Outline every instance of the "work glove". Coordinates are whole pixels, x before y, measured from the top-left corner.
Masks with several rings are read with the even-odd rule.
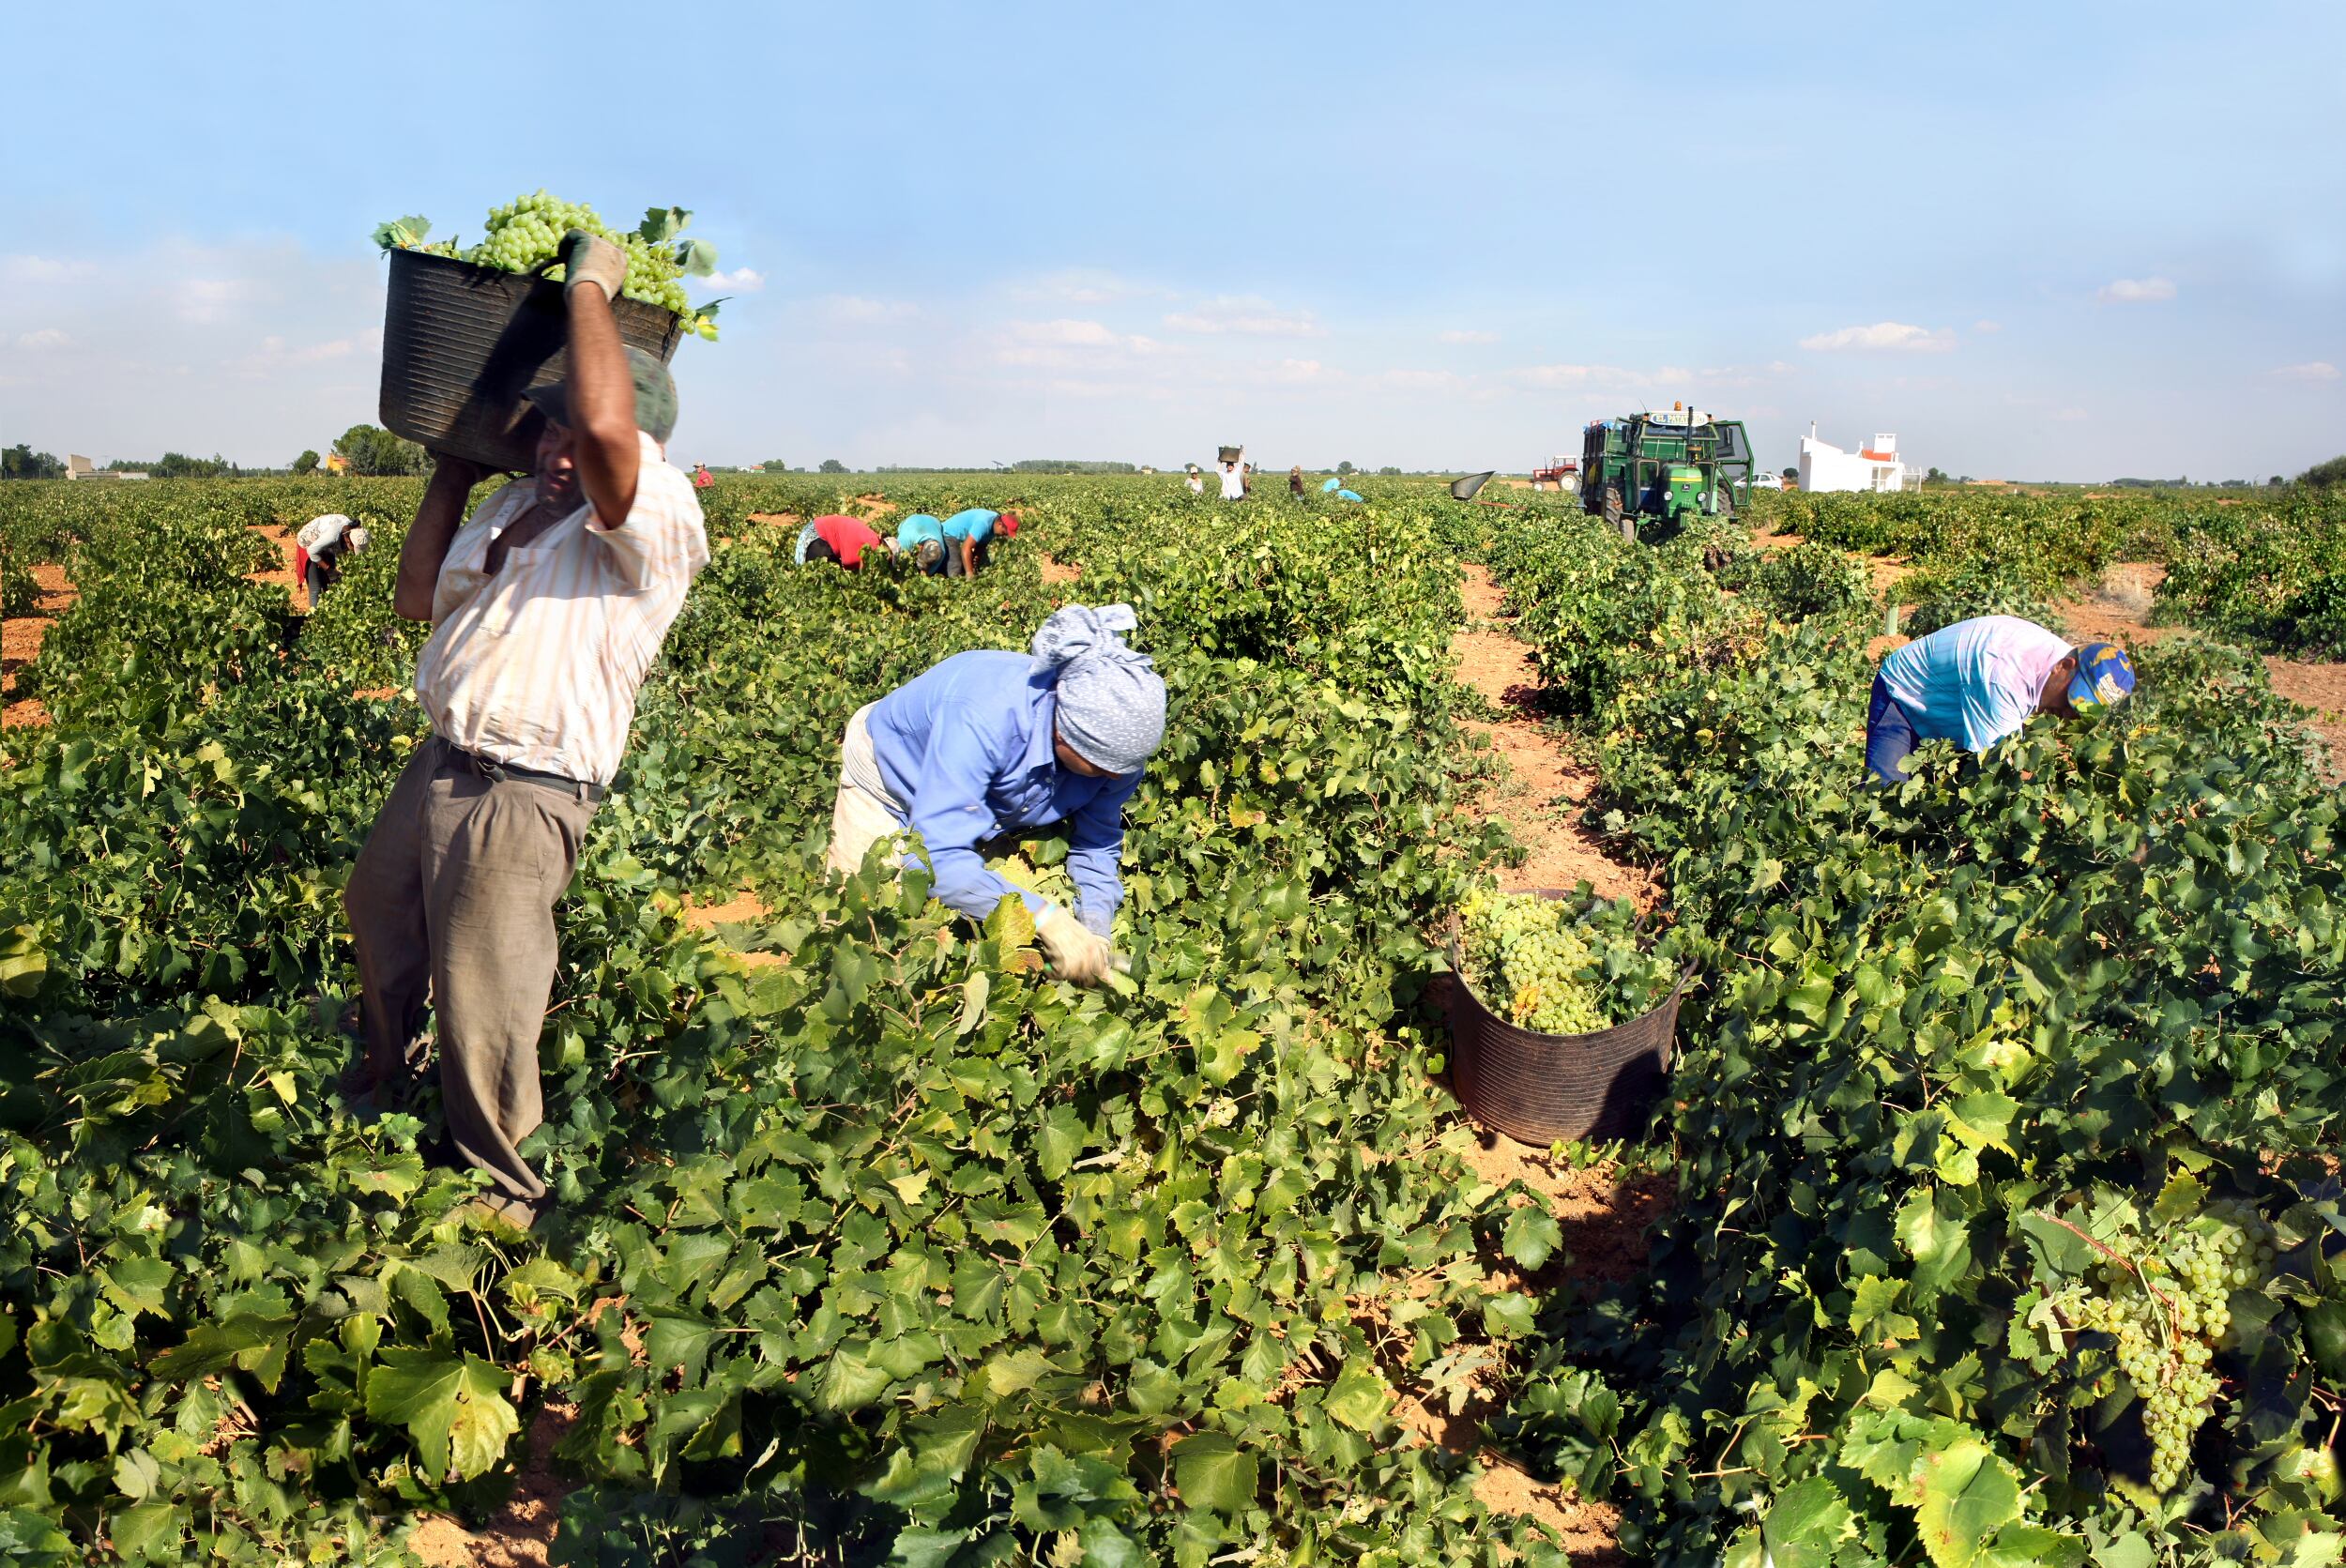
[[[591,282],[602,286],[607,298],[615,301],[620,297],[628,266],[627,254],[618,245],[575,227],[565,234],[557,253],[565,270],[565,296],[583,282]]]
[[[1086,928],[1069,910],[1059,905],[1049,905],[1036,919],[1037,936],[1056,976],[1080,984],[1094,985],[1104,982],[1117,956],[1108,940]]]

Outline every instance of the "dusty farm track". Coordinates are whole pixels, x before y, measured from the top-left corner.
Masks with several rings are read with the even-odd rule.
[[[1457,678],[1483,696],[1501,718],[1471,723],[1474,732],[1489,738],[1494,768],[1470,806],[1478,818],[1501,820],[1529,854],[1524,863],[1501,874],[1508,888],[1570,887],[1585,878],[1598,892],[1651,906],[1659,890],[1652,873],[1616,860],[1581,816],[1597,778],[1537,716],[1538,680],[1528,647],[1510,633],[1502,593],[1483,566],[1469,563],[1463,586],[1469,618],[1451,643]],[[1564,1240],[1556,1258],[1519,1286],[1538,1294],[1570,1280],[1622,1283],[1643,1271],[1648,1253],[1646,1229],[1672,1199],[1675,1184],[1670,1177],[1631,1174],[1610,1159],[1581,1169],[1551,1160],[1546,1152],[1485,1130],[1465,1155],[1476,1179],[1501,1187],[1517,1181],[1559,1220]],[[1496,1514],[1531,1520],[1553,1530],[1576,1563],[1610,1565],[1623,1560],[1616,1544],[1619,1514],[1605,1504],[1583,1501],[1570,1488],[1543,1482],[1481,1442],[1480,1423],[1493,1412],[1487,1399],[1470,1403],[1457,1414],[1405,1400],[1397,1415],[1412,1436],[1481,1459],[1474,1495]],[[1485,1259],[1496,1276],[1513,1272],[1505,1259]]]

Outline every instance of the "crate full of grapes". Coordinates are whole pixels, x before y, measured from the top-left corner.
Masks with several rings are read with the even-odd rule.
[[[590,207],[565,203],[540,190],[492,210],[482,241],[470,247],[429,239],[429,221],[414,216],[381,225],[373,236],[389,257],[379,414],[383,426],[434,451],[450,452],[502,470],[526,471],[533,465],[540,419],[523,396],[528,388],[560,379],[566,368],[566,322],[557,253],[564,233],[577,227],[609,239],[626,251],[629,269],[614,312],[623,342],[667,361],[688,331],[714,341],[716,301],[694,303],[687,295],[684,278],[714,271],[714,251],[703,241],[679,237],[692,215],[678,208],[652,209],[636,230],[621,233],[608,228]]]

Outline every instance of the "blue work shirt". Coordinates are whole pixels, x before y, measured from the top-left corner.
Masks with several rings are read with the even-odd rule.
[[[944,525],[937,518],[928,514],[911,514],[901,520],[894,538],[900,551],[915,551],[921,542],[932,540],[941,543],[945,538]]]
[[[987,868],[974,845],[998,835],[1065,820],[1069,827],[1068,870],[1080,894],[1075,913],[1087,927],[1105,936],[1123,893],[1119,874],[1123,806],[1137,787],[1142,773],[1093,779],[1060,767],[1053,745],[1058,694],[1054,673],[1034,674],[1027,653],[977,649],[952,656],[877,702],[868,722],[876,760],[891,794],[909,807],[907,825],[921,835],[935,875],[934,897],[977,920],[990,915],[1004,896],[1015,894],[1039,914],[1049,901],[1013,885]]]
[[[944,520],[941,525],[945,537],[952,540],[968,539],[974,542],[983,542],[989,536],[1000,513],[985,509],[974,508],[960,511]]]
[[[1978,754],[2021,727],[2036,710],[2050,671],[2074,650],[2065,639],[2039,625],[2018,617],[1991,615],[1955,623],[1901,647],[1883,660],[1879,674],[1886,693],[1906,712],[1918,738],[1953,739]]]

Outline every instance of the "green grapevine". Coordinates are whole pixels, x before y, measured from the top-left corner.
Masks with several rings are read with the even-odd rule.
[[[677,241],[675,237],[689,222],[691,214],[678,208],[652,209],[638,229],[622,233],[610,228],[590,206],[566,202],[541,188],[491,210],[482,242],[462,250],[451,240],[426,242],[431,224],[414,216],[379,226],[374,238],[387,249],[413,249],[510,273],[528,273],[543,267],[557,282],[565,275],[556,259],[564,235],[575,228],[609,240],[626,251],[627,270],[621,292],[625,297],[670,311],[705,341],[717,340],[716,301],[696,307],[689,299],[681,278],[688,272],[704,276],[714,267],[715,251],[702,240]]]

